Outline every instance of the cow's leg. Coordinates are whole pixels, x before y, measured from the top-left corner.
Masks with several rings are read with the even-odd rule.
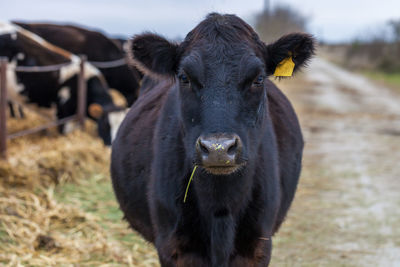
[[[18,104],[18,109],[20,118],[25,118],[25,115],[22,105]]]
[[[199,255],[192,253],[185,253],[185,254],[177,256],[172,259],[166,259],[164,258],[160,255],[159,257],[160,263],[162,267],[209,267],[209,262],[205,259],[201,258]]]
[[[272,239],[270,238],[266,240],[264,239],[260,239],[260,241],[256,249],[254,258],[256,263],[255,266],[260,267],[264,267],[269,265],[271,259],[272,245]]]
[[[167,238],[169,237],[163,237],[160,235],[156,237],[155,244],[158,254],[161,267],[176,267],[176,261],[178,253],[178,249],[176,240],[174,236]]]
[[[172,262],[171,261],[164,258],[160,255],[159,254],[159,259],[161,267],[176,267],[176,265]]]
[[[271,257],[272,243],[273,242],[269,239],[270,240],[266,240],[262,239],[264,240],[260,240],[254,252],[253,257],[244,256],[240,255],[235,255],[232,260],[230,266],[235,267],[240,267],[244,266],[249,267],[265,267],[269,265]]]
[[[200,254],[196,253],[188,252],[182,252],[179,248],[179,243],[177,240],[176,236],[172,236],[172,237],[161,240],[161,238],[156,239],[156,245],[159,257],[159,260],[162,267],[210,267],[209,259],[203,258]]]
[[[194,253],[186,253],[182,255],[180,255],[178,256],[177,261],[177,267],[184,267],[188,266],[195,267],[207,267],[210,265],[209,264],[208,260],[203,258],[199,255]]]
[[[9,107],[10,115],[12,118],[16,118],[15,112],[14,110],[14,106],[12,102],[11,101],[7,101]]]

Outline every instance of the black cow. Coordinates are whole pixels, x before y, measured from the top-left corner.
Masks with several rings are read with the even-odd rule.
[[[268,266],[270,259],[272,237],[283,221],[294,196],[300,172],[303,146],[303,139],[296,115],[289,101],[277,87],[267,78],[285,58],[292,57],[297,71],[314,53],[314,41],[310,35],[300,33],[290,34],[269,45],[265,45],[249,25],[236,16],[212,13],[186,36],[185,40],[179,45],[170,42],[159,36],[150,33],[136,36],[132,41],[132,54],[135,62],[144,72],[158,80],[157,84],[149,83],[152,87],[145,89],[122,123],[112,147],[111,171],[114,190],[123,212],[130,225],[156,246],[162,266]],[[185,191],[196,165],[196,170],[185,201]]]
[[[66,51],[47,42],[38,36],[16,25],[8,23],[2,23],[0,26],[0,56],[6,56],[11,63],[9,67],[15,66],[19,67],[24,66],[44,66],[66,64],[59,70],[51,70],[44,72],[22,72],[17,70],[14,74],[14,78],[10,79],[9,83],[15,85],[19,83],[23,85],[21,89],[11,93],[10,95],[20,94],[25,95],[28,101],[37,104],[42,107],[51,107],[54,103],[57,107],[57,117],[61,119],[75,114],[77,109],[77,83],[80,60],[77,56]],[[107,132],[102,132],[104,120],[100,117],[109,116],[109,112],[120,112],[121,108],[115,106],[109,93],[106,82],[100,72],[94,67],[87,63],[85,66],[85,78],[87,82],[87,105],[89,116],[98,122],[99,133],[106,144],[111,144],[111,130]],[[93,110],[97,112],[89,112]]]
[[[83,54],[87,55],[89,61],[93,61],[93,64],[101,64],[98,67],[105,77],[110,87],[120,91],[125,97],[129,107],[136,100],[139,88],[140,75],[136,69],[127,65],[125,61],[125,53],[123,49],[123,44],[110,39],[103,34],[97,31],[88,30],[83,28],[71,25],[62,25],[43,23],[30,23],[14,22],[18,25],[38,35],[52,43],[75,54]],[[117,61],[121,62],[108,66],[100,63]]]

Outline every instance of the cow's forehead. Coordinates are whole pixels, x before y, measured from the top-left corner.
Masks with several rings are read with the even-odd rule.
[[[232,43],[213,41],[215,42],[200,42],[197,44],[193,44],[186,52],[184,58],[189,58],[193,59],[197,61],[208,62],[226,62],[224,63],[234,62],[238,63],[247,57],[252,56],[256,56],[259,52],[254,50],[254,46],[250,46],[248,42],[238,42]]]
[[[247,68],[253,68],[254,66],[261,69],[264,65],[263,57],[251,46],[247,43],[237,43],[235,44],[210,44],[210,46],[205,45],[193,46],[191,50],[187,52],[180,63],[180,68],[187,72],[188,69],[190,74],[194,72],[198,75],[200,73],[203,79],[218,76],[219,80],[225,77],[224,79],[234,80],[235,77],[240,79],[241,73],[245,73]]]

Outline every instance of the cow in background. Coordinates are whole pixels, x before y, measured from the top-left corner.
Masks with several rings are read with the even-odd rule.
[[[127,52],[128,46],[127,48],[128,43],[128,39],[121,37],[112,37],[114,38],[110,38],[117,46],[120,50],[125,52],[126,50]]]
[[[23,95],[28,102],[37,104],[38,106],[49,108],[56,104],[57,110],[57,117],[61,119],[75,114],[77,109],[77,82],[80,65],[80,58],[73,54],[49,43],[40,37],[16,25],[9,23],[0,23],[0,55],[8,58],[11,63],[9,68],[18,67],[46,66],[53,65],[60,65],[60,70],[51,70],[44,72],[32,72],[8,71],[9,80],[9,84],[15,84],[14,88],[8,88],[10,95]],[[97,121],[100,136],[102,137],[105,144],[111,144],[111,131],[107,134],[100,130],[104,129],[103,122],[100,117],[107,116],[113,112],[121,112],[121,108],[114,105],[103,76],[95,67],[88,63],[85,64],[85,79],[87,83],[87,112],[90,118]],[[64,132],[68,131],[70,124],[60,129]]]
[[[125,52],[123,49],[123,39],[112,40],[100,32],[86,29],[81,27],[70,25],[61,25],[45,23],[32,23],[14,22],[18,25],[40,36],[51,43],[75,54],[85,54],[90,62],[91,60],[102,72],[110,87],[116,89],[126,97],[128,106],[131,106],[133,102],[137,99],[141,76],[135,67],[127,65],[125,59]],[[112,65],[107,65],[108,61]]]

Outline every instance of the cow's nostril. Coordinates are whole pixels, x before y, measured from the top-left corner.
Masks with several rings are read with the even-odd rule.
[[[199,144],[199,146],[201,150],[204,154],[209,154],[209,150],[207,148],[202,142],[200,139]]]
[[[235,140],[228,148],[227,153],[230,155],[234,155],[236,153],[238,145],[238,138],[235,138]]]

